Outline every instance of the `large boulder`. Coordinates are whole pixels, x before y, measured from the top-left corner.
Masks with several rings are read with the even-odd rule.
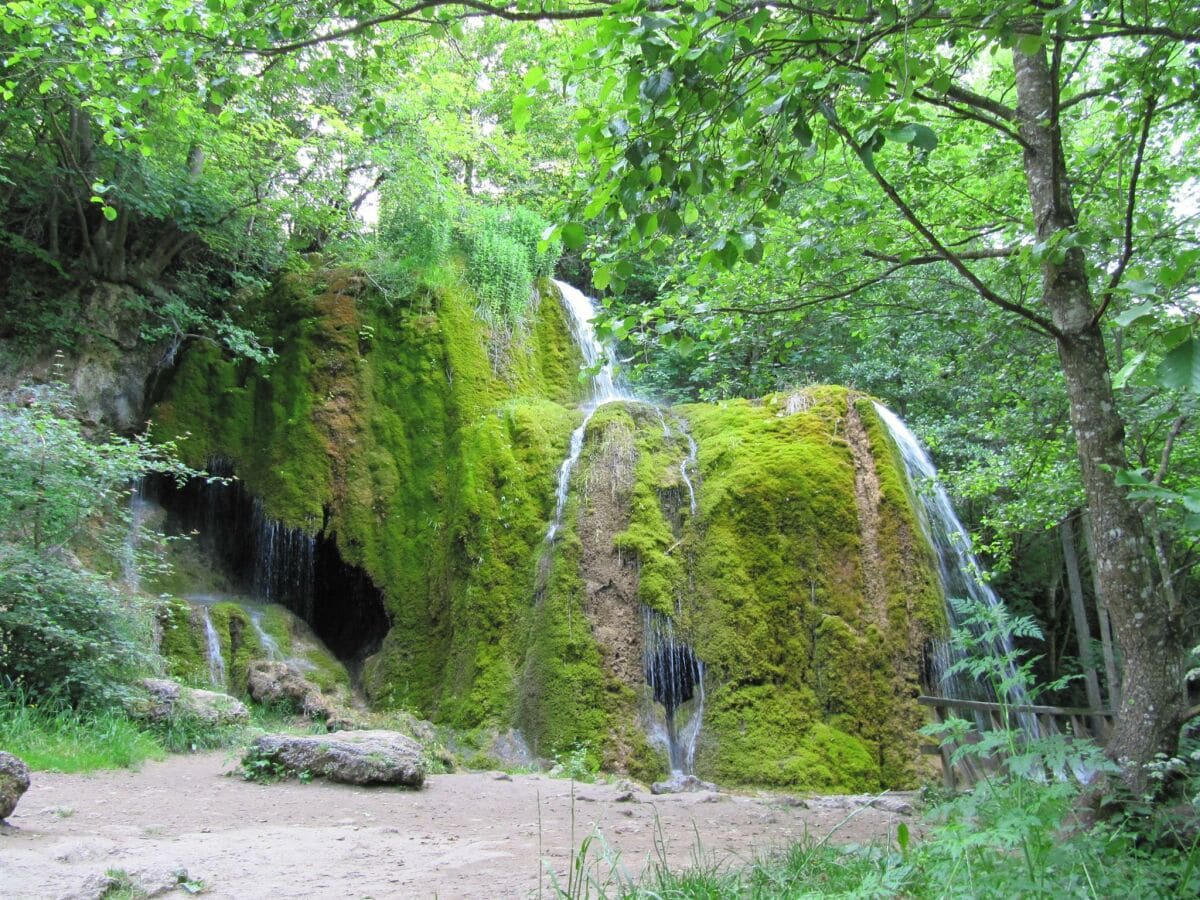
[[[162,679],[144,679],[141,683],[149,696],[136,699],[130,703],[130,714],[151,723],[161,723],[182,717],[193,718],[207,725],[216,727],[249,723],[249,710],[242,702],[227,694],[184,687],[173,681]]]
[[[322,735],[265,735],[255,740],[243,758],[243,767],[249,769],[266,761],[281,773],[327,778],[332,781],[361,785],[393,784],[417,788],[422,786],[426,775],[426,766],[421,745],[412,739],[397,732],[379,730],[342,732]]]
[[[0,820],[6,819],[15,809],[20,798],[30,786],[30,775],[28,767],[23,760],[13,754],[0,750]]]

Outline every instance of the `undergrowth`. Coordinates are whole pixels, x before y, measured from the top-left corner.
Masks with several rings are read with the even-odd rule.
[[[975,757],[984,776],[970,791],[941,797],[926,812],[928,829],[920,841],[913,840],[905,823],[873,846],[835,845],[838,831],[856,812],[821,838],[810,836],[749,863],[707,855],[697,840],[689,867],[671,866],[659,840],[657,860],[635,881],[624,872],[619,859],[595,832],[577,846],[565,886],[553,879],[556,896],[573,898],[616,897],[647,900],[663,898],[890,897],[921,898],[1100,898],[1118,896],[1169,898],[1200,897],[1200,829],[1196,829],[1196,797],[1200,774],[1187,758],[1162,763],[1175,775],[1174,796],[1145,797],[1125,815],[1085,829],[1073,816],[1083,783],[1113,767],[1091,741],[1030,733],[1006,707],[1007,728],[968,735],[975,726],[962,720],[927,730],[956,745],[956,758]],[[1030,680],[1031,662],[1012,650],[994,656],[982,652],[992,638],[1037,630],[1030,620],[1012,618],[1004,609],[960,607],[964,628],[955,636],[967,652],[957,667],[971,676],[993,682],[998,697],[1035,697],[1038,691]]]
[[[19,756],[34,770],[74,773],[135,766],[149,759],[158,759],[164,756],[163,746],[154,736],[141,729],[121,711],[113,709],[84,712],[63,704],[46,701],[36,704],[26,703],[20,692],[0,692],[0,748]]]

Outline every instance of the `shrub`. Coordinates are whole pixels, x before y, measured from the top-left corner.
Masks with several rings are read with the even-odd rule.
[[[122,684],[150,660],[150,610],[106,576],[86,569],[80,558],[122,559],[136,542],[130,542],[132,523],[126,503],[131,482],[152,470],[172,470],[182,476],[195,474],[173,460],[170,445],[153,446],[143,441],[118,438],[89,441],[75,417],[64,385],[20,388],[0,401],[0,683],[20,688],[32,702],[57,697],[75,705],[106,705],[118,699]]]

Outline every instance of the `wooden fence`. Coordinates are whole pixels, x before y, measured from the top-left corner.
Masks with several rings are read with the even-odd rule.
[[[932,709],[935,722],[941,723],[952,717],[974,720],[982,731],[1010,727],[1021,729],[1022,719],[1036,721],[1040,734],[1063,734],[1077,738],[1091,738],[1103,746],[1111,733],[1113,712],[1086,708],[1033,705],[1003,705],[998,703],[927,696],[920,696],[917,702]],[[969,786],[999,768],[1000,759],[968,755],[952,763],[953,755],[960,745],[955,742],[948,745],[927,745],[924,752],[940,756],[945,784],[952,789]],[[966,737],[966,741],[977,742],[980,730],[972,730]]]

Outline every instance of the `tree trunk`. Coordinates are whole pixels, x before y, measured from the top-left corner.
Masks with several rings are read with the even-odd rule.
[[[1103,705],[1098,678],[1093,658],[1091,635],[1083,593],[1074,532],[1070,517],[1060,522],[1060,535],[1075,633],[1081,667],[1083,672],[1088,706],[1094,710],[1102,709]]]
[[[1117,662],[1108,611],[1100,587],[1092,539],[1091,517],[1085,509],[1083,516],[1084,526],[1083,533],[1093,585],[1093,592],[1098,618],[1105,670],[1108,705],[1109,710],[1118,709],[1121,704],[1121,689],[1120,672]]]
[[[1063,253],[1048,252],[1042,267],[1042,299],[1053,320],[1088,506],[1091,513],[1098,578],[1125,661],[1124,695],[1107,752],[1122,766],[1122,781],[1137,795],[1148,785],[1144,765],[1159,752],[1174,753],[1185,706],[1183,645],[1177,624],[1154,579],[1151,549],[1139,514],[1114,476],[1127,466],[1124,445],[1124,428],[1114,400],[1104,343],[1081,249],[1072,248]],[[1057,119],[1058,89],[1043,50],[1025,54],[1018,46],[1013,54],[1026,180],[1039,241],[1049,241],[1077,225]]]

